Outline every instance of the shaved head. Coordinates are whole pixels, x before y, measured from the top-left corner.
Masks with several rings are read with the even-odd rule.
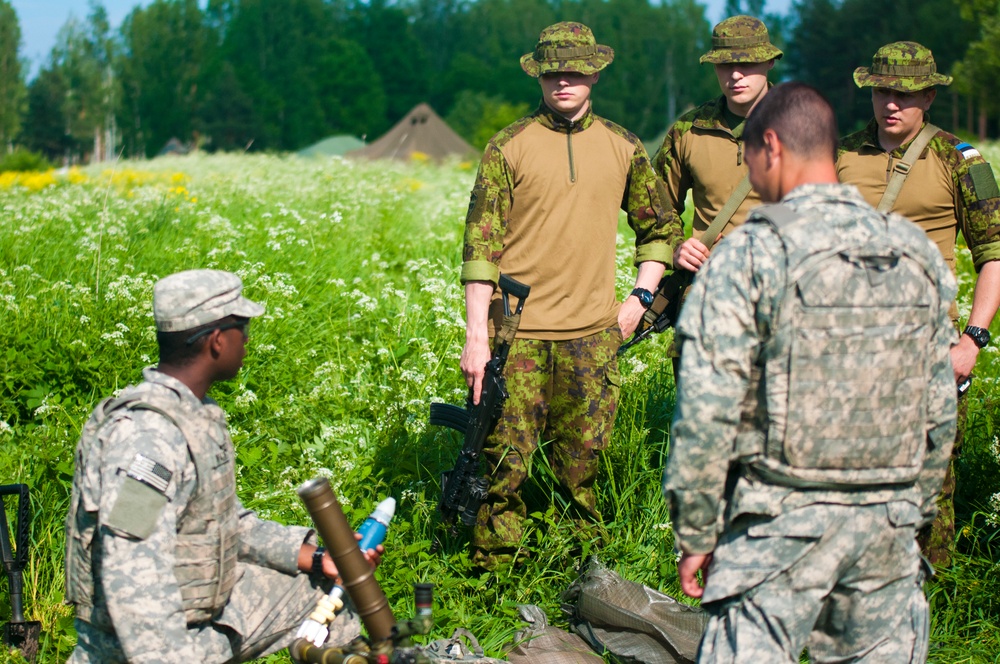
[[[838,132],[833,107],[817,89],[803,83],[791,82],[773,87],[756,106],[748,118],[743,134],[744,141],[748,148],[759,149],[764,148],[764,133],[770,129],[777,135],[785,149],[805,159],[829,158],[835,161],[838,142]]]

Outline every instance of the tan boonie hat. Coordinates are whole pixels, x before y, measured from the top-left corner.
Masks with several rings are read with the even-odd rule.
[[[858,67],[853,74],[854,81],[858,87],[877,87],[906,92],[914,92],[938,85],[951,85],[952,77],[937,73],[936,65],[931,50],[916,42],[900,41],[881,46],[875,54],[870,68]]]
[[[544,29],[541,33],[535,50],[522,56],[520,62],[522,69],[529,75],[536,78],[543,74],[555,72],[573,72],[587,75],[599,72],[614,60],[614,52],[611,47],[597,44],[591,29],[579,22],[560,22]]]
[[[766,62],[772,59],[779,59],[784,55],[782,51],[770,43],[768,30],[762,21],[751,16],[739,15],[726,19],[715,26],[712,35],[712,48],[699,59],[701,64],[755,63]]]
[[[243,283],[239,277],[229,272],[206,269],[179,272],[161,279],[153,287],[153,311],[157,330],[165,332],[184,331],[212,323],[231,315],[252,318],[265,313],[262,306],[242,296]]]

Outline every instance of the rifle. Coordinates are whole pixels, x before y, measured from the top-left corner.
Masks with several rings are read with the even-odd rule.
[[[479,475],[480,460],[485,442],[494,429],[502,414],[503,406],[508,396],[503,371],[511,344],[518,328],[522,309],[531,288],[503,274],[499,279],[504,311],[503,323],[496,333],[492,357],[486,365],[479,404],[474,404],[471,387],[464,408],[448,404],[432,403],[430,407],[430,424],[450,427],[464,435],[464,443],[453,469],[442,474],[442,497],[438,507],[445,523],[454,524],[456,514],[465,526],[474,526],[479,507],[488,495],[489,478]],[[512,315],[509,300],[510,294],[518,298],[516,309]]]
[[[628,341],[621,345],[618,351],[618,356],[653,333],[659,333],[676,324],[685,290],[690,286],[696,273],[682,269],[678,269],[661,279],[654,294],[653,302],[644,315],[639,327]]]
[[[676,269],[671,274],[664,276],[658,284],[653,303],[644,315],[639,327],[630,340],[622,345],[618,351],[619,355],[654,332],[658,333],[676,324],[685,291],[693,281],[695,273],[682,269]],[[752,188],[747,173],[737,184],[734,190],[715,218],[702,235],[700,239],[707,249],[711,249],[719,235],[745,200]]]

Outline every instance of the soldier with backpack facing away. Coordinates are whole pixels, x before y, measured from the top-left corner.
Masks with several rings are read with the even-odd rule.
[[[747,121],[744,136],[751,183],[765,201],[781,203],[759,208],[719,246],[699,273],[680,318],[681,376],[664,484],[681,558],[678,571],[684,592],[700,599],[711,617],[700,646],[698,662],[796,662],[807,645],[813,662],[924,662],[928,653],[928,606],[921,587],[926,574],[915,538],[918,527],[931,522],[955,434],[956,392],[949,351],[956,335],[948,313],[957,288],[943,257],[923,231],[900,216],[876,212],[852,186],[838,184],[834,163],[838,135],[832,108],[816,89],[792,82],[773,88]]]

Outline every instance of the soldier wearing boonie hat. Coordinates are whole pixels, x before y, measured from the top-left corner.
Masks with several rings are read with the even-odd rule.
[[[722,64],[729,63],[758,63],[781,58],[784,53],[770,42],[768,30],[762,21],[750,16],[741,15],[728,18],[714,27],[712,37],[712,48],[700,58],[700,63]]]
[[[935,86],[951,84],[953,78],[938,71],[931,49],[915,42],[903,41],[883,45],[875,54],[870,67],[858,67],[852,75],[858,88],[871,87],[874,116],[865,128],[842,139],[838,153],[838,175],[841,181],[855,185],[869,203],[900,214],[922,227],[936,244],[954,272],[956,237],[960,230],[970,250],[978,274],[972,308],[964,327],[960,324],[957,306],[951,312],[957,328],[964,331],[951,351],[956,382],[961,383],[971,375],[979,350],[991,342],[988,330],[998,310],[998,298],[984,295],[1000,292],[1000,192],[991,167],[975,147],[929,122],[928,113],[936,95]],[[948,565],[955,538],[953,497],[955,476],[949,467],[936,521],[920,538],[926,554],[935,564]],[[953,450],[958,452],[964,432],[965,399],[960,399],[958,433]]]
[[[542,31],[535,49],[531,52],[523,55],[520,60],[522,69],[530,76],[537,78],[541,75],[556,72],[572,72],[588,75],[599,72],[613,62],[614,52],[611,47],[598,44],[590,28],[580,23],[572,22],[562,22],[548,27]]]
[[[520,57],[522,69],[539,82],[543,98],[536,111],[495,134],[484,151],[468,209],[461,280],[466,291],[467,333],[460,366],[476,401],[479,397],[500,295],[494,293],[501,272],[532,287],[506,365],[508,397],[503,415],[484,451],[492,472],[488,499],[482,504],[472,539],[473,563],[489,569],[517,558],[527,511],[520,494],[527,467],[540,439],[551,440],[552,466],[582,519],[600,521],[594,489],[600,453],[608,444],[617,403],[619,380],[615,355],[624,335],[629,336],[643,314],[680,234],[680,225],[664,211],[660,186],[642,144],[634,134],[592,113],[590,91],[615,54],[610,47],[598,44],[590,28],[578,22],[561,22],[543,29],[534,50]],[[619,210],[624,209],[637,236],[635,261],[639,268],[635,291],[621,304],[615,294],[615,244]]]
[[[725,19],[713,28],[711,49],[700,57],[700,63],[713,65],[722,95],[680,116],[667,131],[663,143],[653,159],[654,167],[664,180],[671,209],[679,219],[685,209],[688,192],[692,193],[694,209],[691,237],[676,248],[672,261],[673,268],[696,272],[709,256],[711,242],[725,235],[742,223],[751,209],[761,204],[760,196],[750,188],[743,156],[742,131],[747,115],[769,90],[768,73],[784,53],[771,43],[766,25],[752,16],[739,15]],[[703,242],[703,237],[718,217],[721,227]],[[674,358],[674,374],[676,379],[678,349],[672,346],[669,352]]]
[[[316,546],[313,530],[261,520],[242,506],[235,492],[234,452],[223,411],[206,393],[214,382],[235,376],[244,361],[247,323],[265,308],[243,296],[240,278],[219,270],[191,270],[168,276],[154,284],[153,307],[161,358],[157,366],[143,369],[144,382],[100,403],[85,426],[77,448],[71,504],[67,521],[66,600],[75,606],[78,641],[70,663],[139,661],[190,662],[247,661],[285,648],[337,575],[332,559]],[[358,620],[347,610],[332,624],[331,643],[343,644],[359,634]]]

